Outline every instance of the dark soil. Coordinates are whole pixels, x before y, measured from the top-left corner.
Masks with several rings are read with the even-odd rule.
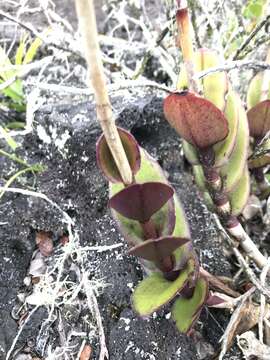
[[[44,107],[36,115],[36,130],[24,137],[20,154],[30,163],[42,163],[48,168],[36,178],[36,189],[45,194],[71,216],[79,233],[81,245],[111,245],[115,243],[123,242],[107,209],[107,184],[97,168],[95,158],[95,143],[101,131],[96,120],[94,105],[88,103],[80,103],[76,105],[57,105]],[[230,317],[224,311],[204,310],[196,327],[197,332],[193,338],[178,334],[169,316],[169,309],[164,310],[147,320],[139,318],[131,308],[130,297],[132,290],[143,277],[142,269],[135,259],[125,255],[126,245],[121,248],[101,253],[93,252],[88,253],[89,270],[93,278],[99,279],[103,278],[109,286],[105,288],[98,301],[102,315],[108,349],[112,360],[128,359],[186,360],[199,359],[197,351],[200,345],[217,350],[219,346],[218,342]],[[180,141],[164,119],[162,113],[162,99],[147,93],[142,96],[130,92],[123,103],[123,97],[113,98],[113,106],[119,114],[118,124],[132,132],[142,146],[159,161],[182,200],[191,229],[193,241],[201,263],[208,271],[216,275],[231,276],[229,261],[224,257],[222,244],[211,219],[210,215],[201,201],[180,153]],[[17,302],[16,296],[23,287],[23,280],[27,271],[35,245],[35,231],[40,230],[53,231],[55,238],[66,230],[60,213],[42,199],[5,193],[0,205],[0,235],[1,251],[0,262],[0,359],[4,359],[5,354],[16,334],[17,326],[10,314]],[[40,308],[34,317],[30,319],[26,329],[19,338],[18,346],[24,346],[30,338],[34,339],[47,315],[45,308]],[[75,329],[82,329],[80,313],[68,324]],[[43,128],[52,140],[49,144],[39,137],[38,126]],[[4,176],[8,175],[11,163],[1,158],[1,166],[4,170]],[[64,147],[60,149],[58,141],[64,133],[69,135]],[[98,343],[93,340],[94,358],[98,358]],[[242,359],[234,352],[228,355],[227,359]],[[33,182],[33,178],[30,174],[25,180],[26,187]],[[211,359],[210,353],[205,353],[204,359]],[[51,337],[56,335],[51,329]],[[55,346],[58,340],[54,338]]]

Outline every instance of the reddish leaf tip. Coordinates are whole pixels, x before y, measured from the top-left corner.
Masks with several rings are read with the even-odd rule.
[[[207,148],[225,139],[229,131],[228,126],[228,122],[221,110],[220,110],[211,102],[188,91],[171,94],[165,98],[163,108],[165,117],[172,127],[187,141],[198,148]]]
[[[123,182],[119,171],[116,165],[110,150],[107,144],[104,134],[102,134],[98,140],[96,144],[96,157],[97,163],[106,178],[112,183]],[[129,163],[134,176],[140,168],[141,160],[140,151],[139,146],[136,140],[131,133],[123,129],[118,127],[118,131]]]
[[[173,196],[174,192],[173,188],[166,184],[159,182],[147,182],[142,184],[134,184],[127,187],[122,190],[113,196],[109,201],[109,206],[111,207],[122,215],[130,219],[140,221],[138,222],[144,223],[148,221],[152,215],[156,212]]]

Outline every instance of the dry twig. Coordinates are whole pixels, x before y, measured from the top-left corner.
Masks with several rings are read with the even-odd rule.
[[[97,112],[97,116],[99,120],[107,142],[124,183],[127,184],[131,184],[132,180],[132,173],[120,138],[116,127],[112,110],[106,86],[106,83],[98,40],[98,36],[93,1],[91,0],[76,0],[76,6],[80,29],[84,44],[85,55],[89,70],[89,85],[93,87],[96,101]]]
[[[259,71],[266,70],[270,70],[270,64],[266,62],[256,61],[257,62],[252,61],[238,60],[239,61],[235,61],[227,62],[217,67],[210,68],[200,72],[196,73],[196,78],[200,79],[208,75],[216,72],[229,71],[237,69],[241,69],[245,68],[248,69],[261,70]]]
[[[221,351],[219,356],[219,360],[222,360],[227,351],[229,345],[232,338],[232,334],[234,334],[241,319],[240,320],[242,309],[243,309],[246,302],[254,292],[256,289],[256,287],[253,287],[240,297],[238,299],[238,305],[233,314],[231,317],[230,321],[221,339],[222,340],[222,344]]]
[[[242,51],[244,50],[256,35],[262,28],[264,26],[270,21],[270,15],[267,15],[255,28],[249,35],[243,43],[237,50],[235,54],[232,58],[232,60],[237,60]]]
[[[260,298],[260,313],[258,325],[259,333],[259,339],[262,344],[263,342],[263,337],[264,339],[263,332],[263,326],[265,311],[265,307],[266,303],[265,296],[262,292]],[[262,286],[266,286],[265,285],[266,278],[270,268],[270,258],[268,258],[266,266],[263,269],[260,276],[260,279]]]

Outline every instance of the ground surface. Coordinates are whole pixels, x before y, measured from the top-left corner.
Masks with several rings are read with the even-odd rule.
[[[24,173],[11,186],[35,192],[30,194],[6,193],[0,200],[0,359],[30,360],[34,359],[76,359],[81,345],[84,341],[92,347],[92,359],[98,359],[101,349],[96,312],[93,301],[96,297],[104,329],[105,340],[111,360],[211,360],[219,350],[219,339],[223,334],[230,317],[227,311],[204,308],[191,337],[180,335],[171,320],[169,306],[148,319],[139,318],[132,309],[130,297],[134,288],[144,276],[141,266],[134,258],[126,255],[127,247],[107,209],[108,193],[107,184],[96,166],[95,144],[101,132],[96,119],[93,99],[82,95],[86,87],[86,68],[77,32],[77,23],[73,0],[47,2],[28,0],[18,6],[13,2],[2,1],[1,9],[41,32],[49,27],[48,43],[41,46],[36,59],[50,59],[44,68],[38,67],[23,78],[30,110],[33,100],[38,101],[30,133],[15,138],[20,146],[15,154],[30,164],[42,164],[46,169],[38,174]],[[226,257],[225,245],[215,227],[213,219],[202,202],[180,148],[180,140],[166,122],[162,113],[163,93],[143,87],[136,90],[128,88],[111,93],[113,108],[119,125],[131,131],[141,145],[160,163],[182,202],[190,225],[193,242],[202,266],[212,274],[230,277],[237,271],[231,258]],[[170,33],[160,47],[155,47],[155,40],[171,15],[172,4],[160,0],[146,1],[114,1],[104,0],[95,2],[106,76],[110,84],[129,79],[137,73],[140,82],[149,79],[170,86],[175,83],[179,62],[173,34],[173,26],[169,25]],[[231,33],[225,34],[231,2],[224,2],[224,10],[220,9],[220,1],[216,9],[209,8],[205,14],[204,7],[194,5],[198,28],[197,33],[202,45],[220,49],[223,41],[230,56],[233,51],[226,40]],[[12,56],[25,29],[2,17],[0,23],[0,35],[7,47],[13,44]],[[48,256],[42,256],[35,242],[39,231],[48,231],[53,242],[53,252]],[[2,156],[0,160],[0,186],[22,167]],[[25,120],[25,114],[12,114],[0,108],[0,125],[7,125],[11,118]],[[223,359],[238,360],[243,358],[235,344]],[[138,74],[138,69],[145,53],[149,48],[152,54],[146,67]],[[234,87],[241,90],[249,78],[249,73],[240,74],[241,82],[234,79]],[[254,224],[254,239],[261,242],[261,224]],[[6,142],[0,139],[0,148],[9,151]],[[261,48],[256,49],[256,55],[261,59]],[[91,286],[86,290],[85,275]],[[240,1],[235,1],[232,6],[241,6]],[[213,14],[214,19],[208,18],[208,10]],[[232,23],[236,15],[230,14]]]
[[[46,106],[35,115],[38,126],[43,128],[50,139],[59,138],[65,133],[70,134],[63,148],[59,149],[53,139],[50,144],[36,131],[24,137],[21,154],[25,154],[29,162],[40,162],[47,166],[47,170],[37,177],[37,189],[48,196],[71,216],[79,233],[81,246],[92,245],[110,245],[123,241],[116,228],[106,207],[107,199],[107,185],[96,166],[95,157],[95,143],[100,133],[93,107],[88,102],[76,105]],[[140,266],[134,259],[125,255],[125,245],[119,249],[107,251],[103,253],[91,252],[87,254],[89,272],[96,279],[103,279],[108,284],[98,301],[102,313],[110,359],[199,359],[194,340],[178,334],[171,321],[167,319],[169,311],[163,311],[149,320],[140,319],[133,311],[130,304],[130,295],[134,287],[143,276]],[[230,266],[223,253],[221,244],[206,208],[202,204],[192,182],[192,178],[184,169],[183,159],[180,154],[179,140],[164,120],[162,113],[162,99],[148,93],[142,98],[137,98],[137,93],[127,99],[133,98],[119,114],[118,123],[132,132],[141,144],[160,162],[183,202],[191,228],[193,240],[203,266],[213,274],[230,276]],[[3,199],[0,211],[0,218],[5,220],[6,224],[1,225],[1,251],[0,296],[2,324],[0,343],[2,354],[9,348],[17,330],[16,324],[10,315],[16,301],[16,295],[20,290],[25,291],[22,286],[35,244],[34,238],[37,230],[53,231],[55,238],[66,229],[59,212],[42,200],[21,195],[6,194]],[[198,323],[197,328],[202,337],[199,343],[210,343],[214,348],[218,348],[218,340],[226,325],[227,319],[222,311],[205,310],[202,315],[203,321]],[[44,308],[40,308],[30,320],[26,330],[22,334],[18,343],[22,346],[39,331],[40,325],[48,316]],[[80,318],[81,313],[71,321],[74,329],[81,329]],[[122,103],[116,98],[114,102],[115,109],[121,109]],[[52,329],[51,338],[58,332]],[[69,261],[65,264],[68,273]],[[98,348],[93,353],[98,354]]]

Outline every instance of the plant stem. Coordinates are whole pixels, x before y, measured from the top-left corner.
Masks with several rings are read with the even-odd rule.
[[[178,9],[176,15],[176,19],[178,27],[179,34],[179,38],[180,46],[182,50],[184,62],[188,76],[188,80],[189,88],[195,92],[200,93],[200,86],[198,82],[195,77],[195,73],[194,54],[192,40],[192,31],[191,33],[192,25],[189,17],[187,5],[185,4]]]
[[[211,197],[216,207],[216,212],[222,225],[233,238],[237,240],[243,249],[255,262],[261,269],[267,264],[267,260],[254,243],[245,231],[237,218],[230,213],[230,204],[227,194],[222,189],[222,180],[218,172],[214,166],[214,153],[212,148],[200,152],[199,156],[206,180],[208,189]],[[187,5],[186,4],[176,13],[178,27],[182,37],[180,44],[183,53],[190,90],[198,93],[200,86],[195,73],[194,59],[195,59],[192,42],[191,33],[192,25],[189,18]]]
[[[98,37],[93,0],[75,0],[80,30],[83,40],[86,60],[88,65],[89,73],[89,87],[93,87],[96,105],[97,116],[109,147],[113,157],[121,175],[122,179],[125,184],[132,184],[132,174],[128,160],[118,133],[110,101],[107,90],[103,66],[101,58],[101,53],[98,41]]]
[[[32,167],[28,167],[30,168],[23,169],[19,171],[15,174],[9,178],[9,179],[5,184],[2,191],[0,193],[0,199],[2,198],[6,191],[6,190],[17,178],[25,173],[30,171],[33,172],[33,168]]]
[[[141,223],[141,225],[143,229],[145,240],[150,239],[154,239],[158,237],[158,235],[155,226],[154,222],[150,219],[145,223]]]
[[[30,167],[30,165],[25,161],[21,159],[14,154],[11,154],[1,149],[0,150],[0,155],[2,155],[6,157],[15,162],[19,163],[21,165],[28,167]]]
[[[227,195],[222,189],[222,180],[215,168],[210,165],[205,163],[205,159],[202,155],[200,159],[202,163],[203,169],[207,184],[208,190],[216,208],[216,212],[222,224],[233,238],[235,238],[240,244],[243,249],[249,257],[253,259],[260,268],[262,268],[266,265],[267,261],[264,255],[260,252],[255,244],[248,235],[243,228],[241,224],[237,218],[230,213],[231,209],[229,199]]]

